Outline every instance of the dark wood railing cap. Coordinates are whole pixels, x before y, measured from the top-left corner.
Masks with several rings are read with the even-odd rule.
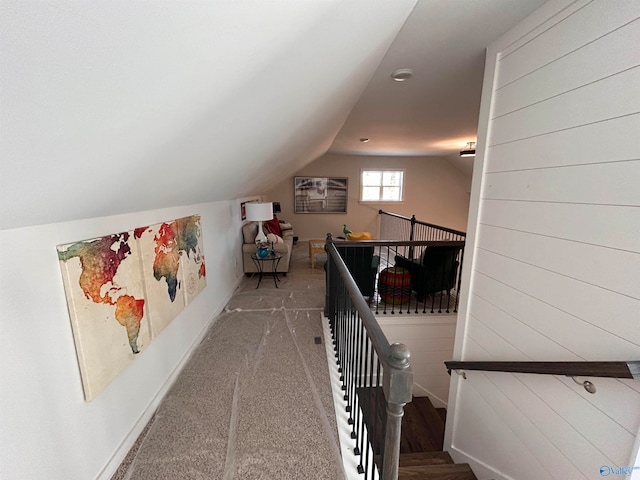
[[[522,373],[589,377],[625,378],[630,379],[640,379],[640,360],[634,361],[605,361],[593,362],[589,361],[551,362],[536,362],[476,361],[448,361],[444,363],[448,370],[463,370],[467,371],[474,370],[499,372]]]

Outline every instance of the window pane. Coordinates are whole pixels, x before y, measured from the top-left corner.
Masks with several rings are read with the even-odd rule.
[[[362,190],[362,200],[367,201],[372,201],[379,200],[380,188],[378,187],[368,187],[364,186]]]
[[[381,185],[382,176],[380,171],[364,171],[362,180],[364,186],[377,186]]]
[[[403,195],[403,177],[404,171],[400,170],[396,171],[376,170],[363,170],[361,177],[361,201],[380,202],[398,202],[402,201]]]
[[[383,174],[383,186],[400,186],[402,181],[402,172],[396,171],[384,171]]]
[[[399,201],[400,199],[400,188],[398,187],[383,187],[382,192],[382,200],[389,201]]]

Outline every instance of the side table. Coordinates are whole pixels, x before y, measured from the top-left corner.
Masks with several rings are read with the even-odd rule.
[[[275,287],[278,288],[278,280],[277,268],[280,261],[284,254],[272,252],[265,257],[260,257],[255,253],[251,255],[251,257],[255,264],[258,270],[259,274],[259,280],[256,289],[259,287],[263,277],[265,273],[270,273],[273,275]],[[265,262],[271,262],[271,271],[264,272]]]

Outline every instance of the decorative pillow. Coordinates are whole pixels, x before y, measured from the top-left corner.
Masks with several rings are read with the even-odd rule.
[[[372,240],[372,237],[370,232],[366,232],[362,231],[364,232],[354,232],[347,234],[347,239],[353,241],[368,240]]]
[[[281,228],[279,223],[277,217],[274,215],[273,219],[268,221],[264,222],[263,223],[264,230],[268,233],[272,233],[278,236],[281,236],[282,234]]]
[[[271,233],[267,234],[267,240],[271,243],[273,244],[284,243],[284,242],[283,238],[275,234]]]
[[[284,232],[289,230],[293,230],[292,226],[290,223],[280,222],[280,226],[281,232]]]

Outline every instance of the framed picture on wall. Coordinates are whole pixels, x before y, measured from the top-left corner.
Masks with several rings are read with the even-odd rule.
[[[258,200],[249,200],[251,201],[247,201],[241,202],[240,206],[241,212],[241,218],[242,220],[246,220],[246,204],[248,203],[255,202]]]
[[[345,177],[294,177],[294,213],[347,213],[348,186],[348,179]]]

